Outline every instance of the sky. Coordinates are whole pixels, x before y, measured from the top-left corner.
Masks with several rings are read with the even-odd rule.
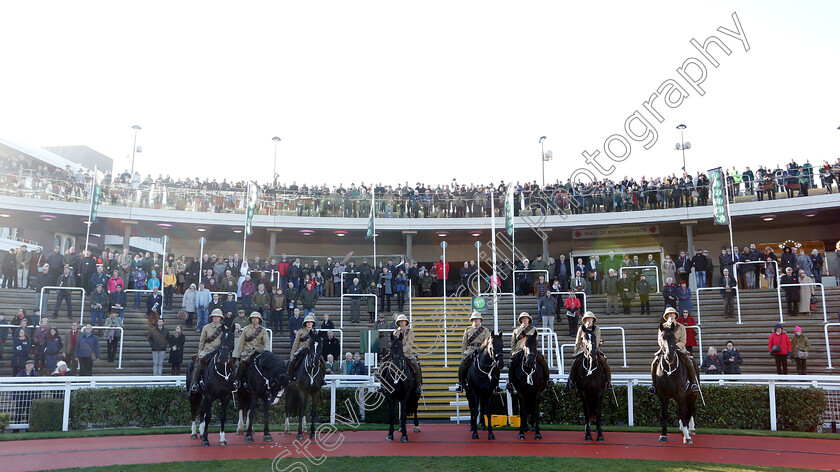
[[[135,167],[143,174],[268,182],[273,174],[275,149],[279,182],[303,184],[398,183],[479,183],[542,180],[540,135],[554,159],[545,164],[545,180],[657,176],[681,171],[683,154],[673,148],[681,140],[677,125],[685,124],[687,170],[692,173],[719,166],[743,168],[808,161],[815,164],[840,158],[838,64],[840,1],[781,2],[761,1],[539,2],[459,1],[179,2],[2,2],[0,13],[6,20],[0,30],[0,137],[37,146],[87,145],[115,159],[117,171],[129,167],[135,125],[141,125]],[[653,100],[661,123],[642,105],[670,78],[688,94],[675,109]],[[677,72],[692,57],[707,69],[700,93]],[[714,45],[708,49],[719,65],[714,68],[689,41],[702,43],[710,36],[718,37],[731,51],[728,56]],[[625,121],[638,111],[657,138],[630,139],[630,131],[644,137],[641,119],[625,128]],[[746,43],[718,30],[738,31],[732,15],[736,13]],[[697,80],[701,67],[688,65],[684,72]],[[601,154],[587,164],[582,153]]]

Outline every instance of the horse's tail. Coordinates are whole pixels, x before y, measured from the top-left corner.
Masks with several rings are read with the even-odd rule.
[[[287,417],[295,417],[299,414],[300,404],[300,400],[299,396],[296,391],[291,384],[286,390],[285,399],[285,411]]]

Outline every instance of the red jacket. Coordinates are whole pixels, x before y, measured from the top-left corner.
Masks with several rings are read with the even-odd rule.
[[[581,307],[580,299],[576,297],[567,297],[564,303],[565,308],[569,311],[579,311]]]
[[[787,334],[783,332],[780,334],[778,334],[774,331],[770,336],[768,342],[768,348],[772,353],[773,346],[777,345],[781,345],[781,350],[776,354],[783,354],[785,355],[791,353],[791,341]]]
[[[281,262],[283,261],[279,262],[277,267],[278,275],[284,277],[288,275],[289,263],[287,262]]]
[[[437,280],[441,280],[448,279],[449,263],[443,264],[440,260],[434,264],[434,267],[436,272]]]
[[[697,346],[696,334],[696,330],[692,329],[686,329],[686,346]],[[689,315],[687,319],[685,319],[681,316],[675,319],[677,322],[687,327],[696,325],[695,319]]]

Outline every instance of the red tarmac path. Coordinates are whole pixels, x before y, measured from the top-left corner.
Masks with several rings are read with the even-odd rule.
[[[520,456],[624,458],[788,467],[801,467],[827,470],[840,469],[840,440],[734,436],[696,435],[694,445],[683,445],[679,433],[669,434],[669,443],[657,443],[657,433],[605,433],[605,443],[584,442],[582,432],[543,431],[543,441],[534,441],[532,432],[526,441],[516,440],[516,431],[496,431],[496,441],[486,441],[486,432],[481,433],[482,440],[472,441],[465,425],[425,425],[421,433],[409,433],[409,443],[394,442],[385,442],[385,431],[344,431],[321,439],[328,451],[312,443],[305,447],[293,445],[294,436],[273,432],[275,443],[261,443],[262,433],[255,433],[256,444],[245,445],[243,436],[227,433],[228,447],[218,447],[218,428],[211,428],[210,448],[201,448],[199,442],[184,434],[8,441],[0,442],[0,471],[9,472],[76,467],[205,460],[214,459],[273,458],[285,453],[280,460],[290,465],[307,451],[314,457],[369,456],[474,456]]]

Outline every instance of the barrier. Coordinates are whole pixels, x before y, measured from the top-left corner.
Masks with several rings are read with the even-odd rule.
[[[723,289],[719,287],[706,287],[702,288],[696,288],[695,291],[696,295],[697,315],[697,325],[701,325],[700,293],[702,291],[710,291],[712,290],[720,292]],[[736,306],[738,318],[737,324],[742,324],[741,316],[740,295],[740,290],[737,286],[732,288],[735,290],[736,296]]]
[[[656,285],[657,289],[655,293],[661,292],[661,289],[659,273],[659,267],[653,266],[647,265],[649,266],[625,266],[619,268],[619,279],[621,279],[621,276],[624,270],[629,270],[638,271],[641,269],[654,269],[656,272],[655,276],[657,284]]]
[[[623,327],[614,327],[606,326],[604,327],[599,327],[600,331],[611,330],[620,330],[622,338],[623,363],[622,367],[626,368],[628,367],[627,362],[626,338],[625,331]]]
[[[130,292],[148,293],[152,293],[154,291],[150,289],[126,289],[122,291],[127,293]],[[159,308],[160,310],[159,314],[163,316],[163,292],[160,288],[159,291],[162,300],[161,305]],[[129,303],[127,299],[126,303]]]
[[[685,328],[691,328],[696,329],[698,333],[697,335],[698,343],[699,355],[702,359],[703,354],[702,339],[702,332],[700,327],[695,325],[696,326],[685,326]]]
[[[823,283],[812,282],[811,283],[803,284],[800,283],[796,284],[779,284],[777,292],[778,297],[778,301],[780,313],[780,323],[784,323],[784,317],[781,298],[781,293],[782,287],[816,286],[819,286],[821,291],[822,306],[824,319],[824,323],[828,323],[827,314],[827,309],[825,299],[825,289]]]
[[[537,328],[537,331],[540,336],[541,344],[540,352],[548,353],[547,361],[550,368],[555,367],[555,362],[560,360],[559,341],[555,332],[554,332],[549,328]],[[545,342],[547,336],[549,340],[549,349],[545,349]]]
[[[828,333],[829,327],[834,326],[840,326],[840,323],[826,323],[824,326],[824,330],[826,349],[827,356],[828,362],[828,369],[834,369],[832,364],[829,337]]]
[[[741,265],[767,264],[767,262],[761,261],[749,261],[745,262],[738,262],[734,264],[734,273],[733,275],[736,281],[738,280],[737,274],[738,272],[738,266]],[[776,287],[780,283],[780,279],[779,268],[777,261],[771,260],[771,262],[775,265],[775,269],[776,277],[775,275],[776,283]]]
[[[236,300],[237,302],[238,298],[236,292],[228,292],[218,291],[216,292],[211,292],[211,298],[213,294],[217,294],[220,295],[220,299],[223,296],[227,297],[231,294],[233,294],[235,302]]]
[[[362,405],[367,403],[359,400],[360,395],[373,394],[377,391],[380,385],[374,376],[346,375],[329,374],[325,376],[325,384],[330,390],[330,424],[334,426],[336,418],[336,389],[342,387],[354,387],[358,390],[355,397],[357,401],[356,404],[362,411]],[[364,416],[363,411],[360,417],[360,421]],[[365,391],[370,389],[370,392]]]
[[[86,290],[82,287],[71,287],[49,286],[41,287],[40,293],[41,299],[41,306],[45,306],[48,311],[48,297],[46,301],[44,298],[45,290],[54,290],[77,291],[81,291],[82,293],[80,313],[80,317],[79,324],[83,325],[84,308],[85,306]]]
[[[379,299],[376,294],[369,294],[365,293],[359,294],[350,294],[342,293],[340,297],[340,328],[343,328],[344,299],[346,297],[374,297],[375,301],[375,319],[378,320],[378,304]]]

